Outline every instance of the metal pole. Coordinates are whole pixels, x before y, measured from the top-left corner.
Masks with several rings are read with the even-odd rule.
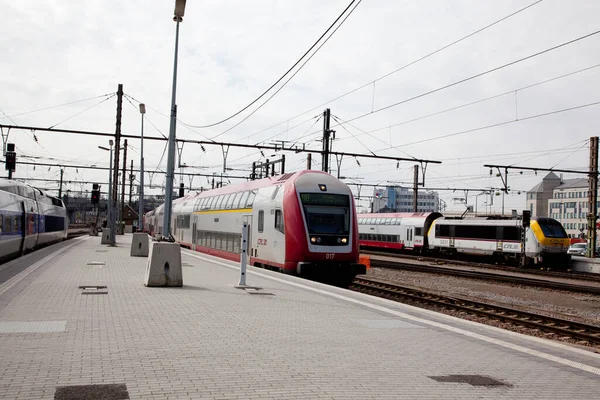
[[[174,171],[176,124],[176,119],[177,109],[175,104],[176,100],[177,61],[178,51],[179,28],[180,18],[176,16],[176,34],[174,60],[173,78],[172,91],[171,110],[168,149],[168,153],[165,200],[163,223],[163,239],[171,240],[170,229],[172,206],[172,199]]]
[[[588,245],[587,256],[595,259],[595,252],[597,241],[597,230],[596,226],[597,216],[597,201],[598,179],[598,137],[591,137],[590,140],[589,184],[588,205],[588,213],[587,218],[588,224]]]
[[[108,206],[108,210],[107,215],[109,223],[108,225],[110,230],[109,238],[113,238],[113,231],[114,227],[113,220],[113,216],[112,185],[112,173],[113,151],[113,147],[111,142],[110,146],[110,150],[109,177],[109,183]],[[113,246],[116,244],[110,239],[110,245]]]
[[[414,165],[414,172],[413,193],[413,212],[418,212],[418,189],[419,169],[419,165]]]
[[[238,285],[241,286],[246,286],[246,270],[247,260],[248,238],[248,223],[244,221],[242,228],[241,258],[240,263],[240,279]]]
[[[142,112],[141,117],[141,139],[140,154],[140,186],[139,194],[138,219],[138,226],[141,232],[143,231],[143,227],[144,195],[144,168],[143,145],[144,120],[144,115]]]
[[[124,152],[122,170],[122,174],[121,197],[121,210],[119,228],[119,232],[123,226],[125,213],[125,188],[127,172],[126,168],[127,152],[127,138],[124,142],[124,148],[123,146]]]
[[[115,151],[114,158],[114,167],[111,161],[111,165],[113,177],[111,191],[112,202],[110,226],[110,246],[116,246],[116,220],[117,214],[115,209],[118,202],[118,181],[119,157],[121,133],[122,113],[123,89],[123,85],[119,83],[117,94],[117,108],[114,150]]]

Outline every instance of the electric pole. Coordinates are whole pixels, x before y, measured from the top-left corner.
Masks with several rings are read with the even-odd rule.
[[[63,179],[64,169],[61,168],[60,171],[60,177],[59,192],[58,196],[60,200],[62,197],[62,191]]]
[[[127,139],[125,139],[124,144],[124,154],[122,170],[122,177],[121,198],[121,226],[123,222],[125,214],[124,204],[125,200],[125,190],[126,174],[126,170],[127,148]]]
[[[112,206],[113,210],[110,210],[111,221],[110,222],[110,246],[115,246],[116,242],[116,216],[115,207],[118,200],[117,196],[119,160],[121,133],[122,113],[123,91],[123,85],[118,83],[117,100],[117,110],[116,121],[114,159],[113,180],[113,187],[110,188],[112,200]]]
[[[591,258],[595,258],[595,254],[597,239],[596,221],[597,219],[597,200],[598,178],[598,137],[591,137],[590,140],[589,186],[587,223],[588,231],[588,243],[587,256]]]
[[[328,107],[324,112],[323,117],[324,115],[323,136],[323,143],[322,150],[323,148],[322,157],[322,171],[329,173],[329,159],[330,151],[329,147],[330,139],[330,110]]]
[[[133,160],[132,158],[130,165],[130,173],[129,177],[130,181],[129,190],[129,201],[128,203],[130,207],[132,207],[132,203],[133,185],[134,178],[133,169]]]
[[[414,165],[414,172],[413,193],[413,212],[418,212],[418,192],[419,172],[419,165]]]
[[[308,153],[307,158],[307,167],[306,165],[307,170],[311,170],[312,157],[312,153]]]

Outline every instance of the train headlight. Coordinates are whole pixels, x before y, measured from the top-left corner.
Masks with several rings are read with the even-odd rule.
[[[347,243],[347,238],[342,238],[341,241],[341,243],[345,243],[343,244]]]
[[[316,242],[316,238],[315,237],[311,237],[311,239],[310,239],[312,243],[315,243]]]
[[[319,237],[317,237],[316,241],[317,239],[317,243],[320,243],[321,242],[321,238]]]

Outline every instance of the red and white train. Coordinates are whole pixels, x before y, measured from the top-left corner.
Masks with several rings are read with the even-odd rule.
[[[359,263],[358,227],[353,195],[347,185],[328,174],[318,171],[306,170],[228,186],[183,197],[173,201],[172,235],[183,247],[231,260],[240,261],[241,224],[245,221],[249,223],[249,264],[303,276],[322,276],[343,285],[349,284],[357,274],[366,274],[366,266]],[[162,205],[145,215],[144,229],[154,235],[162,235],[163,209]]]

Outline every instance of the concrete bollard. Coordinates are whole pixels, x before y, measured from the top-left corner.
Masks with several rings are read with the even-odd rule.
[[[148,261],[145,278],[145,286],[150,287],[162,286],[175,287],[179,287],[183,286],[181,258],[181,250],[178,243],[168,242],[153,242],[150,247]]]
[[[110,228],[103,228],[102,232],[101,243],[102,244],[110,244]]]
[[[149,253],[149,239],[147,233],[133,233],[133,239],[132,239],[130,255],[140,257],[148,257]]]

